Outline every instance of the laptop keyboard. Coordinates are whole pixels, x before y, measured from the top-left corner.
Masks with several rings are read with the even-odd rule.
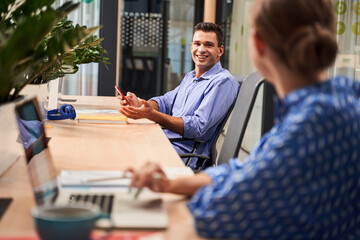
[[[0,219],[7,209],[12,201],[12,198],[0,198]]]
[[[99,206],[103,213],[110,215],[112,208],[114,199],[114,195],[110,195],[84,194],[71,194],[69,198],[69,204],[76,203],[91,203]]]

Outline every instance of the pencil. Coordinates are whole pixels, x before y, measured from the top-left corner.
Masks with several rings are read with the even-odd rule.
[[[134,199],[137,199],[142,190],[142,188],[138,188],[134,196]]]
[[[153,178],[154,180],[158,180],[161,179],[161,175],[160,174],[156,172],[156,173],[153,174]],[[143,188],[138,188],[134,196],[134,199],[137,199]]]

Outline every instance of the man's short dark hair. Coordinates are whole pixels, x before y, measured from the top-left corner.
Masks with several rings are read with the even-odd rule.
[[[209,22],[201,22],[203,23],[198,23],[194,28],[194,33],[197,31],[209,32],[213,32],[216,34],[218,43],[218,47],[220,47],[222,45],[223,37],[223,33],[221,27],[216,24]]]

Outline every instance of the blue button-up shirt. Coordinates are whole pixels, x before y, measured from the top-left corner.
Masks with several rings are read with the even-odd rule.
[[[293,91],[277,102],[275,126],[262,138],[257,146],[243,163],[233,158],[230,163],[204,171],[212,178],[213,184],[202,188],[195,194],[188,205],[194,217],[198,234],[207,237],[245,239],[360,239],[360,101],[360,82],[350,80],[344,77],[341,77]]]
[[[209,156],[211,145],[214,139],[214,135],[218,126],[225,116],[229,108],[234,102],[239,90],[239,85],[236,79],[225,69],[222,67],[219,61],[209,70],[199,78],[196,78],[195,70],[187,73],[179,86],[173,90],[168,92],[162,96],[150,98],[158,103],[159,111],[175,117],[182,117],[184,125],[184,137],[189,138],[195,138],[203,141],[196,152],[197,153]],[[192,150],[193,142],[175,142],[173,145],[178,153],[190,152]],[[165,129],[164,131],[168,138],[177,138],[182,136]],[[195,168],[196,161],[192,161],[189,166]]]

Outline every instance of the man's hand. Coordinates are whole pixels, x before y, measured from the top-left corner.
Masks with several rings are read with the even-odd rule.
[[[131,187],[142,188],[146,187],[155,192],[169,192],[171,183],[164,172],[163,171],[158,164],[149,162],[147,162],[142,168],[137,171],[131,168],[127,169],[126,172],[131,172],[133,177],[132,176]]]
[[[127,93],[126,98],[133,107],[140,107],[141,105],[140,100],[134,93],[128,92]],[[124,100],[121,95],[117,96],[117,97],[120,101],[120,105],[121,107],[125,106],[129,106],[128,105],[125,99]]]
[[[133,106],[123,105],[122,106],[119,111],[122,114],[129,118],[136,119],[146,118],[149,119],[151,115],[154,110],[146,100],[141,99],[137,101],[139,105],[138,107]],[[132,102],[129,103],[132,104]]]

